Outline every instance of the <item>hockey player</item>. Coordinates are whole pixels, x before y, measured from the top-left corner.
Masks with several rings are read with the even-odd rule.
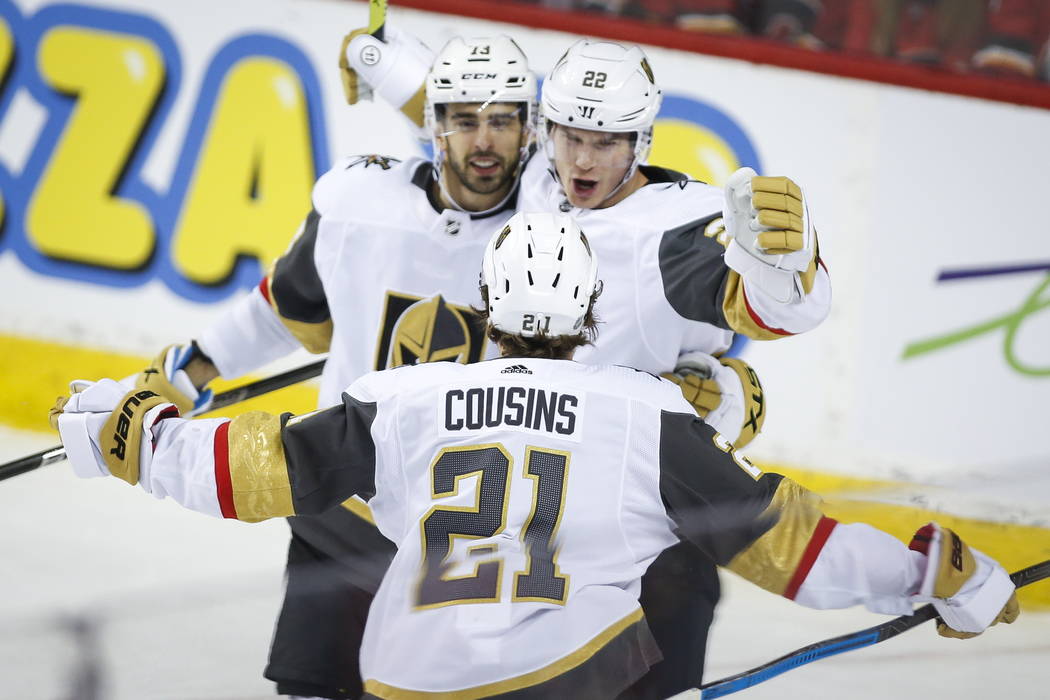
[[[821,322],[830,308],[830,281],[817,252],[817,242],[800,187],[787,178],[759,178],[748,168],[732,175],[725,192],[670,170],[645,164],[662,95],[645,55],[639,48],[582,39],[568,49],[544,80],[541,98],[540,152],[530,159],[522,179],[523,211],[571,211],[605,262],[606,278],[613,281],[604,301],[602,341],[577,353],[582,362],[612,361],[663,374],[679,384],[694,409],[737,447],[745,446],[760,430],[765,417],[764,396],[755,371],[741,359],[724,357],[735,331],[754,339],[771,340],[810,330]],[[685,541],[663,553],[643,578],[642,604],[666,659],[633,692],[637,698],[662,698],[701,684],[706,636],[721,589],[714,565],[693,544]],[[344,83],[357,85],[362,80],[412,119],[412,105],[389,87],[413,82],[410,66],[367,65],[359,57],[385,45],[361,31],[348,34],[343,54]],[[385,55],[392,56],[411,39],[395,32]]]
[[[476,363],[491,350],[470,306],[476,297],[476,266],[491,231],[501,227],[515,211],[520,171],[533,140],[537,84],[520,49],[507,36],[468,41],[453,38],[440,53],[429,74],[425,102],[435,160],[359,156],[339,162],[315,184],[313,209],[288,249],[254,292],[197,337],[196,343],[166,348],[139,382],[168,396],[177,390],[180,409],[205,408],[210,395],[205,383],[218,374],[233,379],[300,348],[330,353],[321,381],[320,406],[334,405],[350,382],[371,370],[435,360]],[[278,692],[289,695],[357,698],[361,692],[357,663],[367,609],[395,547],[375,528],[365,504],[356,498],[322,515],[292,518],[285,600],[274,634],[266,676],[277,683]],[[429,55],[407,52],[401,60],[429,66]]]
[[[486,352],[481,328],[470,323],[469,261],[485,241],[467,230],[474,219],[455,209],[482,210],[488,226],[516,205],[507,178],[528,140],[518,137],[532,111],[519,109],[516,129],[505,128],[508,115],[536,92],[522,52],[494,42],[458,40],[443,49],[425,83],[425,120],[437,153],[437,168],[430,170],[420,160],[401,164],[374,155],[340,164],[319,182],[314,195],[315,211],[298,240],[241,308],[205,332],[196,346],[166,350],[144,382],[169,381],[183,389],[183,405],[200,404],[208,394],[195,391],[220,370],[225,377],[238,376],[301,345],[313,351],[331,350],[333,359],[323,378],[321,407],[336,402],[340,389],[368,370],[432,360],[478,361]],[[679,369],[684,387],[708,422],[741,445],[757,433],[764,417],[762,390],[753,371],[738,359],[721,361],[697,351],[678,361],[683,350],[725,351],[733,333],[698,315],[721,307],[726,268],[716,251],[722,247],[688,229],[667,260],[657,256],[661,222],[702,205],[705,218],[722,210],[722,192],[693,183],[688,193],[703,192],[644,227],[630,220],[627,235],[617,235],[605,219],[596,222],[596,242],[620,284],[607,307],[605,336],[598,346],[580,351],[583,361],[628,364],[655,372]],[[323,516],[294,518],[286,599],[275,633],[267,677],[277,681],[279,693],[353,698],[358,688],[355,639],[345,629],[360,629],[371,597],[392,547],[364,520],[372,517],[358,499]],[[675,638],[666,666],[676,675],[638,690],[639,697],[660,697],[699,679],[707,628],[718,590],[713,564],[688,561],[700,554],[689,544],[662,557],[646,579],[645,593],[658,639]],[[389,66],[424,66],[426,51],[406,39],[396,46],[353,47],[352,54],[373,56],[369,75],[392,100],[414,102],[412,84]],[[661,182],[634,195],[636,202],[660,191],[666,198],[683,189]],[[467,139],[482,131],[483,121],[490,138],[502,138],[494,151]],[[485,109],[484,119],[447,105],[469,93],[468,107]],[[697,621],[688,640],[678,640],[683,616]],[[679,573],[704,567],[708,583],[697,573],[683,590]],[[750,225],[750,191],[742,193],[743,225]],[[770,180],[786,190],[791,183],[778,177]],[[658,107],[658,100],[647,113],[649,127]],[[401,220],[389,213],[407,211]],[[687,373],[699,369],[714,376]],[[805,302],[788,307],[806,310]],[[429,187],[430,205],[422,201]]]
[[[58,402],[51,414],[75,471],[84,477],[110,474],[209,515],[250,521],[326,511],[353,494],[367,500],[380,530],[399,546],[369,613],[361,659],[365,698],[445,697],[614,698],[660,658],[638,600],[641,575],[662,549],[685,537],[717,561],[765,589],[816,609],[862,604],[879,613],[907,614],[915,603],[932,601],[943,619],[938,631],[949,636],[973,636],[999,621],[1010,623],[1020,614],[1013,585],[997,562],[965,545],[955,533],[931,523],[918,531],[910,547],[865,524],[841,524],[821,514],[819,498],[788,479],[756,469],[696,414],[674,383],[622,366],[591,366],[569,361],[594,331],[593,302],[600,292],[595,254],[577,225],[568,215],[517,215],[489,240],[483,259],[481,312],[503,358],[467,365],[434,362],[366,374],[347,388],[336,406],[301,416],[253,413],[234,419],[182,420],[175,405],[151,391],[104,380]]]

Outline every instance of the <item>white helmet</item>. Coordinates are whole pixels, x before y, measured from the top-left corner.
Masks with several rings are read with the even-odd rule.
[[[510,102],[523,103],[524,109],[520,116],[524,131],[519,154],[517,176],[521,172],[534,139],[537,98],[537,83],[535,75],[529,70],[527,58],[513,39],[505,35],[466,39],[459,37],[451,38],[438,54],[426,78],[424,112],[426,128],[431,135],[436,177],[442,165],[442,151],[438,142],[438,121],[436,105],[455,103],[477,103]],[[448,201],[461,209],[449,192],[445,190],[443,179],[437,178]],[[499,209],[513,193],[513,188],[503,200],[487,211]]]
[[[571,127],[607,132],[637,133],[633,161],[623,182],[631,177],[638,165],[648,157],[652,139],[652,128],[662,101],[662,93],[655,80],[644,52],[637,46],[624,46],[613,42],[582,39],[571,46],[552,69],[542,85],[541,112],[544,121]],[[541,129],[541,138],[547,139],[547,123]],[[548,138],[546,142],[549,158],[553,156]]]
[[[581,332],[593,295],[601,290],[601,284],[597,279],[597,259],[581,229],[572,217],[566,214],[538,213],[517,213],[489,241],[483,259],[482,284],[487,286],[489,323],[496,328],[510,334],[532,337],[541,332],[548,336],[573,335]]]
[[[514,40],[504,34],[498,36],[466,39],[457,36],[448,41],[438,54],[426,79],[425,92],[425,116],[428,128],[433,134],[437,122],[435,105],[454,103],[522,102],[526,108],[521,121],[528,126],[531,137],[537,98],[537,80],[529,69],[527,59]]]

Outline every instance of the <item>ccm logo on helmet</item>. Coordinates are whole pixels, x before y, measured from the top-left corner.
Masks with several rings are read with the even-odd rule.
[[[461,80],[493,80],[497,78],[497,75],[493,73],[465,73],[461,75]]]
[[[116,446],[110,450],[110,454],[114,454],[119,460],[125,460],[126,441],[131,423],[131,419],[134,406],[138,406],[143,400],[159,395],[149,390],[143,390],[130,395],[128,397],[121,409],[121,413],[118,418],[116,430],[113,436]]]

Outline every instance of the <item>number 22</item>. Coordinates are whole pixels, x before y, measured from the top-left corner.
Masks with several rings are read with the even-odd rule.
[[[604,72],[586,71],[583,78],[582,85],[586,87],[604,88],[607,78],[607,74]]]

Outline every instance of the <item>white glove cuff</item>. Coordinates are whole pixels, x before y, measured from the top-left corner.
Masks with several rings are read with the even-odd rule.
[[[733,237],[730,242],[724,255],[725,264],[738,273],[745,282],[754,286],[779,303],[790,303],[804,298],[800,279],[795,271],[778,268],[760,259]]]
[[[58,416],[59,433],[69,461],[75,474],[81,478],[89,478],[109,476],[110,472],[106,466],[96,443],[98,433],[109,414],[81,413],[64,413]]]
[[[975,562],[975,571],[954,596],[947,599],[933,597],[932,593],[937,576],[937,563],[940,559],[940,551],[943,544],[943,531],[939,526],[934,529],[927,551],[927,567],[915,600],[919,602],[932,602],[939,615],[950,628],[961,632],[982,633],[1002,610],[1015,588],[1006,571],[993,559],[973,548],[969,548]]]
[[[175,371],[173,375],[169,375],[169,380],[173,387],[180,392],[194,404],[199,397],[200,393],[189,378],[185,370],[180,369]]]
[[[718,359],[709,354],[698,351],[691,351],[679,355],[676,361],[675,372],[678,372],[684,369],[694,372],[706,378],[715,378],[721,366]]]
[[[370,34],[360,34],[350,41],[346,49],[346,57],[349,64],[373,90],[392,106],[399,109],[423,86],[434,58],[433,52],[413,36],[395,30],[388,26],[385,31],[385,41],[380,41]]]
[[[174,404],[166,403],[154,407],[145,414],[142,425],[143,433],[143,438],[140,444],[139,467],[139,484],[147,493],[152,493],[151,470],[153,455],[158,437],[155,433],[154,428],[161,414],[171,409]]]
[[[718,359],[706,353],[694,351],[679,355],[674,372],[679,373],[683,370],[690,371],[708,379],[716,381],[721,392],[721,401],[715,409],[709,412],[704,421],[718,432],[731,443],[735,443],[743,427],[744,415],[743,387],[740,378],[734,370],[720,363]]]
[[[743,387],[739,376],[734,370],[719,363],[715,378],[722,392],[721,402],[714,410],[710,412],[706,421],[731,443],[735,444],[740,436],[744,421]]]
[[[1015,588],[1007,573],[997,562],[974,549],[969,548],[977,564],[977,570],[956,595],[947,600],[936,598],[932,601],[937,612],[948,626],[960,632],[977,633],[983,632],[999,614],[1009,599]]]

